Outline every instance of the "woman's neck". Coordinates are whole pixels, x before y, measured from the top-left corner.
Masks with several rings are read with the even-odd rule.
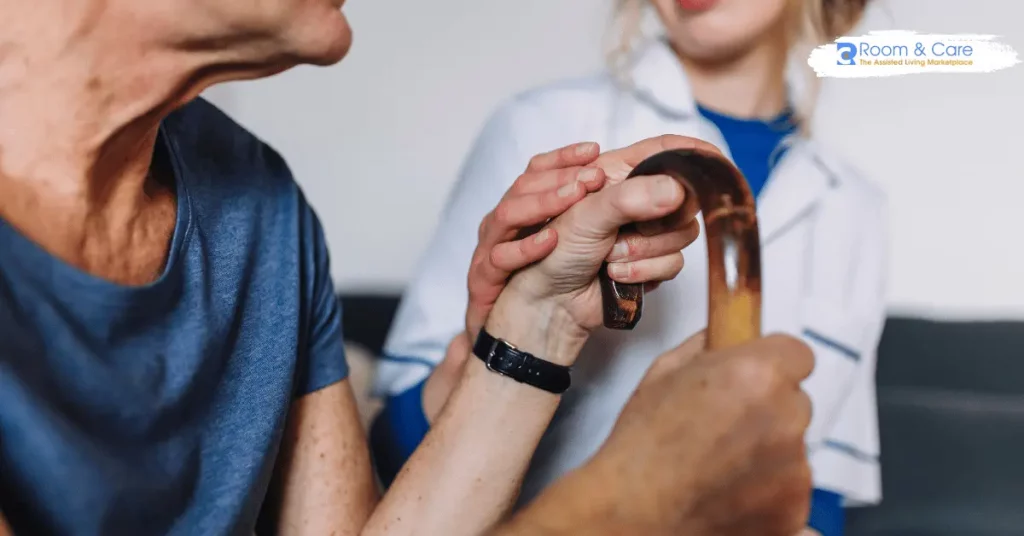
[[[696,101],[707,108],[730,116],[749,119],[771,119],[777,117],[789,106],[785,74],[787,56],[785,47],[774,40],[763,40],[761,44],[725,61],[711,62],[701,62],[679,55],[687,75]]]

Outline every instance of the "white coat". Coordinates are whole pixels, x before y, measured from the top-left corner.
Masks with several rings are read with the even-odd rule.
[[[813,402],[813,419],[806,439],[816,487],[843,494],[848,505],[877,503],[881,498],[877,417],[874,382],[877,346],[884,323],[886,252],[885,201],[882,192],[812,140],[796,138],[774,169],[758,200],[763,270],[763,332],[785,332],[802,338],[814,351],[817,366],[804,385]],[[420,382],[443,357],[448,343],[463,327],[467,297],[466,278],[480,220],[493,208],[533,155],[579,141],[597,141],[605,151],[665,133],[703,138],[730,154],[718,128],[698,114],[683,69],[666,44],[656,40],[644,48],[631,68],[632,85],[624,86],[606,74],[558,83],[522,94],[505,104],[490,118],[468,157],[436,231],[404,296],[387,341],[375,385],[378,394],[396,394]],[[701,238],[683,252],[687,263],[679,277],[646,296],[643,318],[634,331],[599,330],[587,344],[574,367],[573,382],[536,453],[522,491],[526,501],[559,476],[584,462],[604,441],[620,411],[655,357],[707,326],[707,246]]]

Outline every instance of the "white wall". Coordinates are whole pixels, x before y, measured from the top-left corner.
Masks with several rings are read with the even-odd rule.
[[[340,290],[399,289],[412,271],[466,150],[489,111],[507,95],[554,79],[594,71],[602,66],[602,43],[611,6],[609,0],[526,0],[499,2],[474,0],[392,1],[351,0],[345,8],[357,34],[352,54],[341,65],[325,69],[301,68],[272,79],[214,88],[209,97],[283,153],[324,221],[332,250],[335,277]],[[1020,64],[1005,72],[971,75],[919,75],[884,79],[830,80],[824,84],[817,123],[819,136],[855,161],[889,192],[892,209],[891,303],[893,311],[943,317],[1024,317],[1024,67]],[[1015,0],[892,0],[876,3],[862,29],[901,29],[932,33],[996,34],[1024,55],[1024,4]]]

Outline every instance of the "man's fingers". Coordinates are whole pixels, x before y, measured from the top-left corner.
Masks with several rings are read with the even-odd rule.
[[[706,330],[701,330],[687,339],[673,351],[690,357],[695,356],[704,350],[706,345]]]
[[[785,377],[794,381],[804,381],[814,370],[814,354],[809,346],[801,340],[791,335],[773,334],[763,338],[764,344],[772,346],[770,356],[780,362],[779,367]]]
[[[600,148],[598,144],[593,142],[582,142],[557,149],[553,151],[536,155],[530,161],[527,167],[526,172],[534,172],[574,166],[586,165],[594,161],[600,154]]]
[[[637,222],[636,227],[636,231],[642,235],[647,236],[652,236],[675,229],[680,229],[697,221],[696,216],[699,211],[699,204],[696,196],[690,189],[683,187],[685,192],[683,206],[682,210],[665,217],[649,221]]]
[[[794,382],[801,382],[810,375],[814,367],[814,355],[810,347],[800,340],[792,336],[783,334],[772,334],[750,344],[746,353],[757,357],[776,361],[775,365],[785,379]]]
[[[684,189],[676,180],[668,176],[655,176],[651,177],[637,177],[616,185],[606,187],[581,202],[578,222],[582,231],[595,233],[599,236],[606,236],[611,233],[617,232],[620,227],[628,223],[658,219],[679,210],[684,200]]]
[[[499,244],[492,250],[490,260],[494,267],[508,274],[516,271],[542,259],[551,253],[557,244],[557,235],[553,229],[544,229],[534,235],[518,240]]]
[[[629,262],[644,259],[658,257],[681,251],[697,239],[700,229],[698,222],[694,220],[682,228],[653,236],[645,236],[639,233],[621,233],[606,260],[610,262]]]
[[[682,252],[677,252],[659,257],[629,262],[610,262],[607,267],[609,276],[614,280],[623,283],[641,283],[651,281],[666,281],[675,278],[681,270],[684,264]]]
[[[687,339],[679,346],[670,350],[655,360],[648,372],[645,381],[656,380],[670,371],[675,370],[687,364],[695,357],[700,354],[705,350],[706,340],[706,330],[701,330]]]
[[[603,168],[611,181],[616,182],[624,180],[635,167],[646,158],[667,150],[682,149],[691,149],[718,156],[722,154],[720,150],[712,144],[696,138],[674,135],[664,135],[659,137],[645,139],[626,147],[605,153],[597,159],[596,165]]]

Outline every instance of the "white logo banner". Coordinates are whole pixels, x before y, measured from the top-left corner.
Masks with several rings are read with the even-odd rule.
[[[834,42],[817,47],[809,56],[808,63],[820,77],[849,78],[879,77],[926,73],[988,73],[1008,68],[1020,63],[1017,52],[1008,45],[998,42],[998,36],[991,35],[955,34],[948,35],[922,34],[910,31],[877,31],[861,36],[841,37]]]

